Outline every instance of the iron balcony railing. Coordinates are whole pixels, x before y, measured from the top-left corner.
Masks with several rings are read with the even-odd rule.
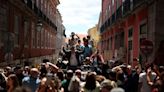
[[[120,19],[121,19],[129,14],[134,11],[135,8],[141,5],[145,2],[151,1],[149,0],[125,0],[122,5],[118,8],[117,8],[116,12],[112,14],[112,16],[107,19],[100,29],[101,33],[104,32],[106,28],[111,26],[111,24],[112,24],[119,20]],[[154,0],[150,0],[152,1]]]
[[[125,0],[125,2],[123,2],[123,15],[126,15],[131,9],[131,0]]]
[[[33,12],[34,10],[34,12],[38,17],[42,19],[53,28],[57,31],[57,27],[44,13],[40,10],[42,9],[39,9],[36,5],[36,4],[35,2],[33,6],[32,0],[22,0],[23,3],[27,5],[27,7],[29,7]]]
[[[116,11],[116,20],[122,18],[122,6],[120,6]]]
[[[111,18],[109,17],[107,21],[108,21],[108,25],[106,26],[110,27],[111,23]]]
[[[114,12],[112,15],[112,19],[111,24],[113,24],[116,20],[116,14]]]
[[[137,7],[142,4],[145,0],[133,0],[133,9]]]

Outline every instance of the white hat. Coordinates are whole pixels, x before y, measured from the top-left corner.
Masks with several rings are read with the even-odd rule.
[[[125,92],[124,89],[120,88],[114,88],[110,91],[113,92]]]

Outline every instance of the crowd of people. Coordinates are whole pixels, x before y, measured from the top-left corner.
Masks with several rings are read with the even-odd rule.
[[[43,60],[39,67],[25,66],[16,65],[15,67],[6,66],[5,68],[1,69],[0,74],[0,92],[164,92],[164,66],[158,66],[154,64],[146,63],[143,69],[139,64],[134,67],[130,65],[124,63],[119,65],[108,65],[108,63],[104,61],[99,50],[93,51],[92,45],[89,41],[89,36],[83,39],[84,46],[81,44],[81,40],[79,38],[77,34],[72,33],[71,38],[66,46],[63,46],[60,54],[60,58],[58,59],[58,63],[56,64],[51,63],[47,58]],[[74,38],[75,35],[78,38]]]
[[[103,72],[99,73],[92,71],[87,71],[80,69],[76,69],[75,71],[71,70],[73,69],[63,70],[59,68],[55,65],[49,62],[49,60],[45,59],[39,68],[32,67],[28,66],[22,67],[18,65],[15,67],[10,67],[8,66],[3,69],[1,69],[0,78],[0,92],[164,92],[164,67],[160,66],[161,67],[158,67],[152,64],[148,64],[146,65],[144,70],[141,70],[140,66],[136,66],[134,69],[129,65],[124,64],[110,68],[106,68]]]

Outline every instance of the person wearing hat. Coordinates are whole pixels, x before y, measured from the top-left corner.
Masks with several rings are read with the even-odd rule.
[[[62,81],[62,87],[64,90],[64,92],[69,92],[68,89],[71,79],[73,76],[73,71],[71,70],[67,70],[66,77],[66,79]]]
[[[112,89],[117,87],[117,84],[115,82],[108,79],[106,79],[100,84],[100,88],[101,92],[110,92]]]
[[[39,86],[39,85],[41,81],[41,79],[40,81],[38,74],[39,76],[39,70],[36,68],[32,68],[30,71],[30,75],[26,77],[24,77],[22,81],[22,85],[31,89],[33,91],[31,92],[35,92]]]

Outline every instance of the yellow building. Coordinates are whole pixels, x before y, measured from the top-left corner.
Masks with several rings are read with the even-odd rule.
[[[91,39],[93,42],[93,47],[96,49],[98,47],[98,43],[100,39],[99,32],[97,29],[98,29],[97,26],[97,25],[93,27],[88,30],[88,34],[91,38]]]

